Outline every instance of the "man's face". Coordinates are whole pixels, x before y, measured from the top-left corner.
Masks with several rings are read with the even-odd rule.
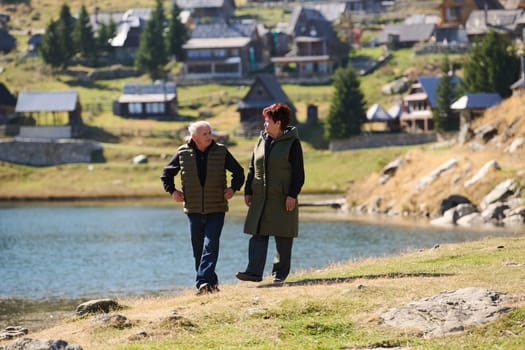
[[[199,127],[194,135],[192,135],[192,138],[199,150],[203,151],[211,144],[212,140],[211,128],[207,126],[202,126],[200,127]]]

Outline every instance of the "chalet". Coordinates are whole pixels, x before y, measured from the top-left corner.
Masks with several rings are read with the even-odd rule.
[[[399,119],[399,115],[392,115],[379,104],[377,103],[367,109],[366,114],[367,119],[366,122],[368,124],[382,124],[383,128],[389,131],[400,131]]]
[[[77,91],[25,91],[20,93],[16,104],[15,111],[18,115],[26,120],[32,120],[34,125],[21,125],[19,137],[39,138],[69,138],[73,137],[83,123],[81,115],[82,108]]]
[[[471,41],[473,41],[484,36],[488,31],[493,30],[503,34],[505,34],[512,38],[524,40],[523,32],[525,25],[525,11],[522,9],[518,9],[514,10],[480,10],[472,11],[465,26],[466,33]]]
[[[186,58],[183,68],[184,78],[194,79],[233,78],[241,78],[246,76],[250,73],[261,69],[268,65],[270,53],[268,48],[266,32],[253,21],[242,21],[244,22],[227,23],[197,24],[191,34],[190,38],[183,46]]]
[[[443,0],[439,7],[440,18],[438,26],[443,27],[456,27],[465,26],[468,19],[472,11],[479,10],[500,10],[504,8],[498,0]]]
[[[482,115],[485,110],[496,105],[500,104],[502,100],[501,96],[497,93],[468,93],[458,99],[451,105],[451,109],[460,111],[460,126],[464,125],[471,122],[475,118]]]
[[[123,90],[122,94],[114,105],[114,114],[122,116],[139,118],[164,116],[173,116],[177,115],[177,99],[176,84],[173,82],[163,82],[152,84],[125,84]]]
[[[400,118],[401,127],[410,132],[427,132],[433,130],[433,117],[432,110],[437,104],[437,88],[439,83],[440,77],[436,76],[419,76],[411,88],[409,94],[403,97],[403,108]],[[452,83],[455,87],[460,80],[454,75],[452,78]]]
[[[295,108],[277,80],[274,75],[268,74],[258,74],[252,84],[248,92],[238,105],[237,110],[240,114],[240,122],[243,133],[252,133],[262,129],[262,110],[266,107],[274,103],[285,103],[291,108],[294,113],[293,119],[295,120]]]
[[[348,56],[349,45],[341,42],[338,37],[331,23],[322,15],[320,11],[310,8],[301,6],[296,6],[292,13],[288,27],[288,34],[293,40],[293,48],[285,55],[281,57],[273,57],[271,60],[275,67],[275,74],[279,77],[304,78],[313,78],[317,79],[331,76],[335,65]]]
[[[117,23],[116,30],[116,34],[110,41],[111,46],[115,48],[115,54],[118,60],[122,62],[132,62],[135,53],[139,46],[140,35],[151,15],[152,9],[144,8],[142,9],[131,9],[125,12]]]
[[[236,6],[234,0],[174,0],[179,8],[190,12],[196,23],[211,22],[223,22],[227,21],[232,17],[233,17]]]

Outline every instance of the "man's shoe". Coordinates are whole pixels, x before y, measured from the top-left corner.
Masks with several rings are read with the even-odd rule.
[[[237,272],[236,277],[238,279],[242,281],[245,281],[258,282],[262,281],[262,277],[244,272]]]
[[[207,283],[202,283],[198,288],[196,294],[197,295],[201,295],[210,294],[214,292],[213,286]],[[217,290],[218,292],[218,287]]]

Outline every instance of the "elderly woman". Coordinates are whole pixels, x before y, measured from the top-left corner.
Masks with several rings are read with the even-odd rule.
[[[293,239],[298,236],[298,206],[297,198],[304,183],[304,169],[302,149],[297,130],[294,126],[290,126],[292,112],[288,106],[281,103],[269,105],[264,109],[262,114],[264,118],[264,129],[255,145],[245,187],[245,203],[249,207],[244,228],[244,232],[252,235],[249,242],[248,264],[246,270],[235,274],[237,278],[244,281],[258,282],[262,280],[267,254],[269,237],[274,236],[276,244],[276,253],[272,271],[273,283],[282,283],[287,277],[290,270]]]

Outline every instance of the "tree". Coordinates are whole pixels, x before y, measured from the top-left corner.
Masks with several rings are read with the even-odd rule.
[[[87,11],[85,6],[83,5],[80,12],[79,16],[75,24],[73,31],[72,36],[75,52],[80,54],[83,58],[96,58],[96,48],[94,36]]]
[[[111,46],[110,39],[116,35],[116,23],[111,19],[109,23],[101,23],[97,32],[95,43],[96,41],[97,52],[102,52],[110,54],[113,52],[113,47]]]
[[[356,72],[351,66],[338,68],[334,75],[334,92],[331,99],[331,103],[327,120],[326,131],[328,138],[333,139],[341,139],[360,134],[362,125],[366,121],[366,117],[364,96],[360,89],[360,84]]]
[[[39,51],[45,63],[51,66],[52,68],[57,69],[60,67],[66,67],[68,61],[62,35],[59,31],[59,25],[58,21],[51,20],[49,24],[46,29],[45,33],[42,39],[41,47]]]
[[[156,0],[157,5],[153,12],[151,17],[147,22],[144,30],[140,36],[139,48],[138,48],[135,59],[135,65],[139,70],[144,71],[149,74],[152,80],[156,80],[165,76],[164,67],[168,62],[163,33],[164,35],[164,28],[165,18],[161,0]]]
[[[457,129],[458,126],[456,113],[451,109],[451,105],[457,97],[456,91],[453,79],[455,77],[450,74],[451,68],[448,55],[445,55],[442,62],[441,69],[441,76],[438,83],[436,94],[436,105],[433,111],[433,117],[434,129],[438,131]]]
[[[463,89],[466,92],[497,92],[504,98],[510,96],[512,92],[510,88],[511,84],[517,80],[519,76],[519,59],[516,53],[516,48],[510,39],[506,36],[498,33],[494,31],[490,31],[481,42],[476,43],[473,47],[464,66],[464,84]]]
[[[75,23],[75,19],[71,15],[68,5],[63,4],[61,8],[59,17],[58,22],[58,31],[61,37],[64,47],[66,67],[70,60],[75,54],[74,46],[72,38],[72,34],[74,27]]]
[[[170,19],[168,25],[166,35],[166,44],[167,52],[175,57],[177,61],[184,61],[185,58],[183,48],[184,43],[188,40],[189,36],[187,29],[184,24],[180,21],[180,17],[181,9],[177,6],[176,2],[173,2]]]

